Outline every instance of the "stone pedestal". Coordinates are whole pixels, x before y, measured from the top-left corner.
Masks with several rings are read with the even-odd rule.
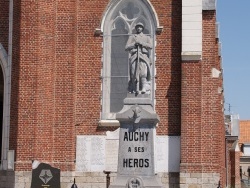
[[[154,145],[154,141],[156,134],[156,130],[155,132],[156,125],[159,121],[159,116],[155,113],[151,104],[151,101],[148,95],[141,95],[135,96],[131,94],[124,101],[124,106],[122,110],[117,115],[117,119],[120,123],[119,149],[118,160],[117,178],[110,186],[110,188],[117,188],[126,187],[130,188],[151,187],[162,187],[161,183],[159,183],[155,173]]]

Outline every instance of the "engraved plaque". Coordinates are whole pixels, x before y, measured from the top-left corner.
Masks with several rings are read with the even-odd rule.
[[[31,188],[47,188],[51,187],[56,188],[60,188],[60,169],[54,168],[49,165],[50,164],[40,163],[37,168],[33,169],[32,172],[32,179]]]
[[[106,145],[106,165],[105,169],[106,171],[117,172],[118,157],[119,141],[119,129],[120,131],[119,127],[117,130],[112,132],[108,131],[107,130]]]
[[[76,156],[76,171],[89,172],[99,172],[104,170],[105,168],[105,136],[77,136],[77,144],[76,149],[77,147]]]
[[[168,142],[168,136],[157,136],[156,139],[156,145],[155,143],[156,148],[155,152],[156,160],[156,172],[168,172],[168,147],[169,149]]]
[[[156,145],[155,143],[156,153],[155,155],[156,159],[156,172],[179,172],[180,170],[180,136],[157,136],[156,139]]]
[[[167,161],[169,161],[168,168],[169,172],[180,172],[180,155],[181,157],[180,152],[180,136],[169,136],[169,149],[168,156],[169,160]]]

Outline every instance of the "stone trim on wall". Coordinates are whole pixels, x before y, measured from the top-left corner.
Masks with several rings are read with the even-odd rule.
[[[202,9],[205,10],[216,10],[216,0],[202,0]]]
[[[202,56],[202,2],[199,0],[182,0],[182,51],[181,56],[182,54],[182,60],[186,61],[190,61],[194,60],[197,61],[201,60]]]
[[[182,55],[182,60],[186,61],[190,61],[193,60],[197,61],[201,60],[202,56],[202,10],[216,10],[216,0],[202,0],[204,1],[196,0],[182,0]],[[217,33],[217,37],[218,39],[218,35]]]
[[[218,173],[180,173],[180,188],[187,188],[191,187],[200,188],[204,187],[209,188],[213,188],[217,187],[220,180],[220,174]]]

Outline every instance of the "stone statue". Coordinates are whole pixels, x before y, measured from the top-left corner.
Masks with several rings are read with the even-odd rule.
[[[137,23],[135,27],[137,33],[129,37],[129,38],[126,45],[125,50],[129,52],[131,55],[129,59],[130,80],[129,82],[128,89],[129,93],[134,93],[139,94],[141,91],[141,94],[148,93],[150,93],[150,87],[151,77],[150,68],[152,63],[149,57],[149,50],[152,49],[152,45],[151,38],[143,33],[144,27],[145,26],[141,23]]]

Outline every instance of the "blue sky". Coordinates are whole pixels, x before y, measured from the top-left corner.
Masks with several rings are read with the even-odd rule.
[[[220,24],[220,41],[222,44],[222,60],[224,83],[225,107],[226,110],[225,113],[229,114],[229,103],[231,107],[231,113],[238,113],[241,119],[250,119],[250,0],[217,0],[217,20]]]

